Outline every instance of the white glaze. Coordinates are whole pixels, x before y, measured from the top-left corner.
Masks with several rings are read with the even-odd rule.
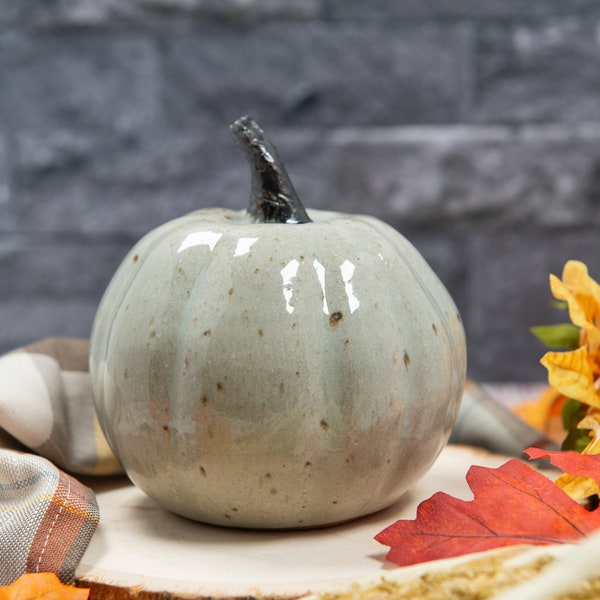
[[[105,293],[93,327],[90,365],[98,415],[108,439],[133,482],[168,509],[194,519],[222,525],[271,528],[315,526],[350,519],[388,506],[427,471],[447,441],[456,416],[465,375],[465,339],[458,312],[447,291],[412,245],[392,228],[373,218],[309,210],[312,224],[253,224],[246,212],[207,208],[168,223],[145,236],[127,256]]]

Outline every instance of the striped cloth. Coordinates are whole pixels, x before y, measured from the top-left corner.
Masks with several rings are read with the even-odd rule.
[[[93,407],[90,378],[87,369],[89,345],[86,340],[55,338],[38,342],[0,357],[0,585],[7,585],[26,572],[54,572],[64,582],[70,582],[95,530],[99,520],[98,505],[92,491],[66,472],[78,475],[120,474],[121,468],[102,435]]]
[[[85,340],[53,337],[0,356],[0,585],[8,585],[25,572],[53,571],[65,582],[71,581],[99,520],[98,507],[93,492],[65,472],[77,475],[103,475],[121,473],[121,468],[103,436],[94,411],[88,365],[89,342]],[[517,455],[525,448],[534,445],[548,447],[550,443],[494,399],[486,388],[470,383],[466,387],[458,420],[452,436],[451,442],[482,446],[494,452]]]
[[[492,386],[478,384],[472,381],[467,381],[463,393],[459,414],[449,442],[481,447],[500,454],[519,456],[525,448],[536,447],[555,450],[559,449],[555,443],[537,430],[531,427],[508,409],[512,399],[519,398],[522,402],[528,395],[531,400],[544,389],[543,385],[526,385],[514,386],[512,393],[506,393],[507,386]],[[503,394],[509,398],[502,398]]]
[[[24,573],[55,572],[63,582],[71,582],[74,578],[76,568],[98,524],[99,514],[95,497],[92,491],[42,457],[5,450],[0,453],[0,584],[8,585]]]

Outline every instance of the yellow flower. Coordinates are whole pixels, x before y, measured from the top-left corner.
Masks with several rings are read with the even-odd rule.
[[[594,407],[600,408],[600,285],[589,276],[587,267],[581,262],[572,260],[567,262],[564,268],[562,281],[552,274],[550,278],[550,285],[553,294],[557,299],[567,301],[571,321],[581,329],[580,348],[570,352],[547,352],[540,362],[547,368],[550,385],[560,393]]]
[[[585,417],[577,423],[577,429],[586,430],[591,440],[581,454],[600,454],[600,285],[589,276],[586,265],[578,261],[571,260],[566,263],[562,275],[562,281],[552,274],[549,282],[553,295],[559,300],[566,301],[572,323],[580,329],[579,348],[566,352],[547,352],[540,361],[548,369],[548,379],[552,389],[568,398],[580,401],[587,406]],[[600,486],[593,480],[587,477],[570,475],[565,473],[555,481],[568,495],[577,500],[582,500],[600,492]]]
[[[556,299],[567,301],[571,322],[581,328],[582,335],[581,345],[585,345],[593,352],[597,352],[600,347],[600,285],[589,276],[587,266],[580,261],[570,260],[564,265],[562,281],[552,274],[550,278],[550,288]]]
[[[600,396],[596,387],[596,379],[592,368],[588,350],[584,345],[576,350],[569,352],[547,352],[540,361],[548,371],[548,380],[551,386],[565,396],[595,407],[600,408]]]

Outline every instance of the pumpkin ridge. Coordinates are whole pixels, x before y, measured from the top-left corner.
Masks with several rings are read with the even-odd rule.
[[[411,259],[417,259],[421,264],[421,268],[426,268],[437,279],[431,268],[422,258],[414,246],[408,239],[401,237],[388,235],[390,232],[397,233],[392,227],[382,222],[380,223],[374,222],[370,217],[364,216],[359,216],[359,220],[370,228],[374,230],[395,248],[398,254],[403,255],[406,247],[411,247]],[[412,261],[405,260],[405,263],[434,308],[439,317],[446,336],[452,349],[457,347],[456,338],[448,323],[448,315],[441,308],[440,303],[431,291],[430,286],[426,285],[421,271],[414,265]],[[404,247],[399,246],[395,241],[402,241]]]

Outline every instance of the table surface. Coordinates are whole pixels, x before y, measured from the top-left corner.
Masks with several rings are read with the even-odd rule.
[[[124,592],[122,597],[130,597],[135,592],[168,592],[171,596],[214,597],[294,597],[328,590],[358,579],[388,572],[395,566],[385,561],[386,548],[373,539],[378,532],[399,519],[414,518],[418,504],[439,490],[464,499],[472,497],[464,478],[472,463],[496,468],[509,458],[471,447],[451,445],[445,448],[429,472],[395,505],[373,515],[330,528],[292,531],[258,531],[223,528],[194,522],[167,512],[123,478],[108,479],[95,484],[101,515],[101,522],[78,568],[77,577],[81,585],[97,583]]]

